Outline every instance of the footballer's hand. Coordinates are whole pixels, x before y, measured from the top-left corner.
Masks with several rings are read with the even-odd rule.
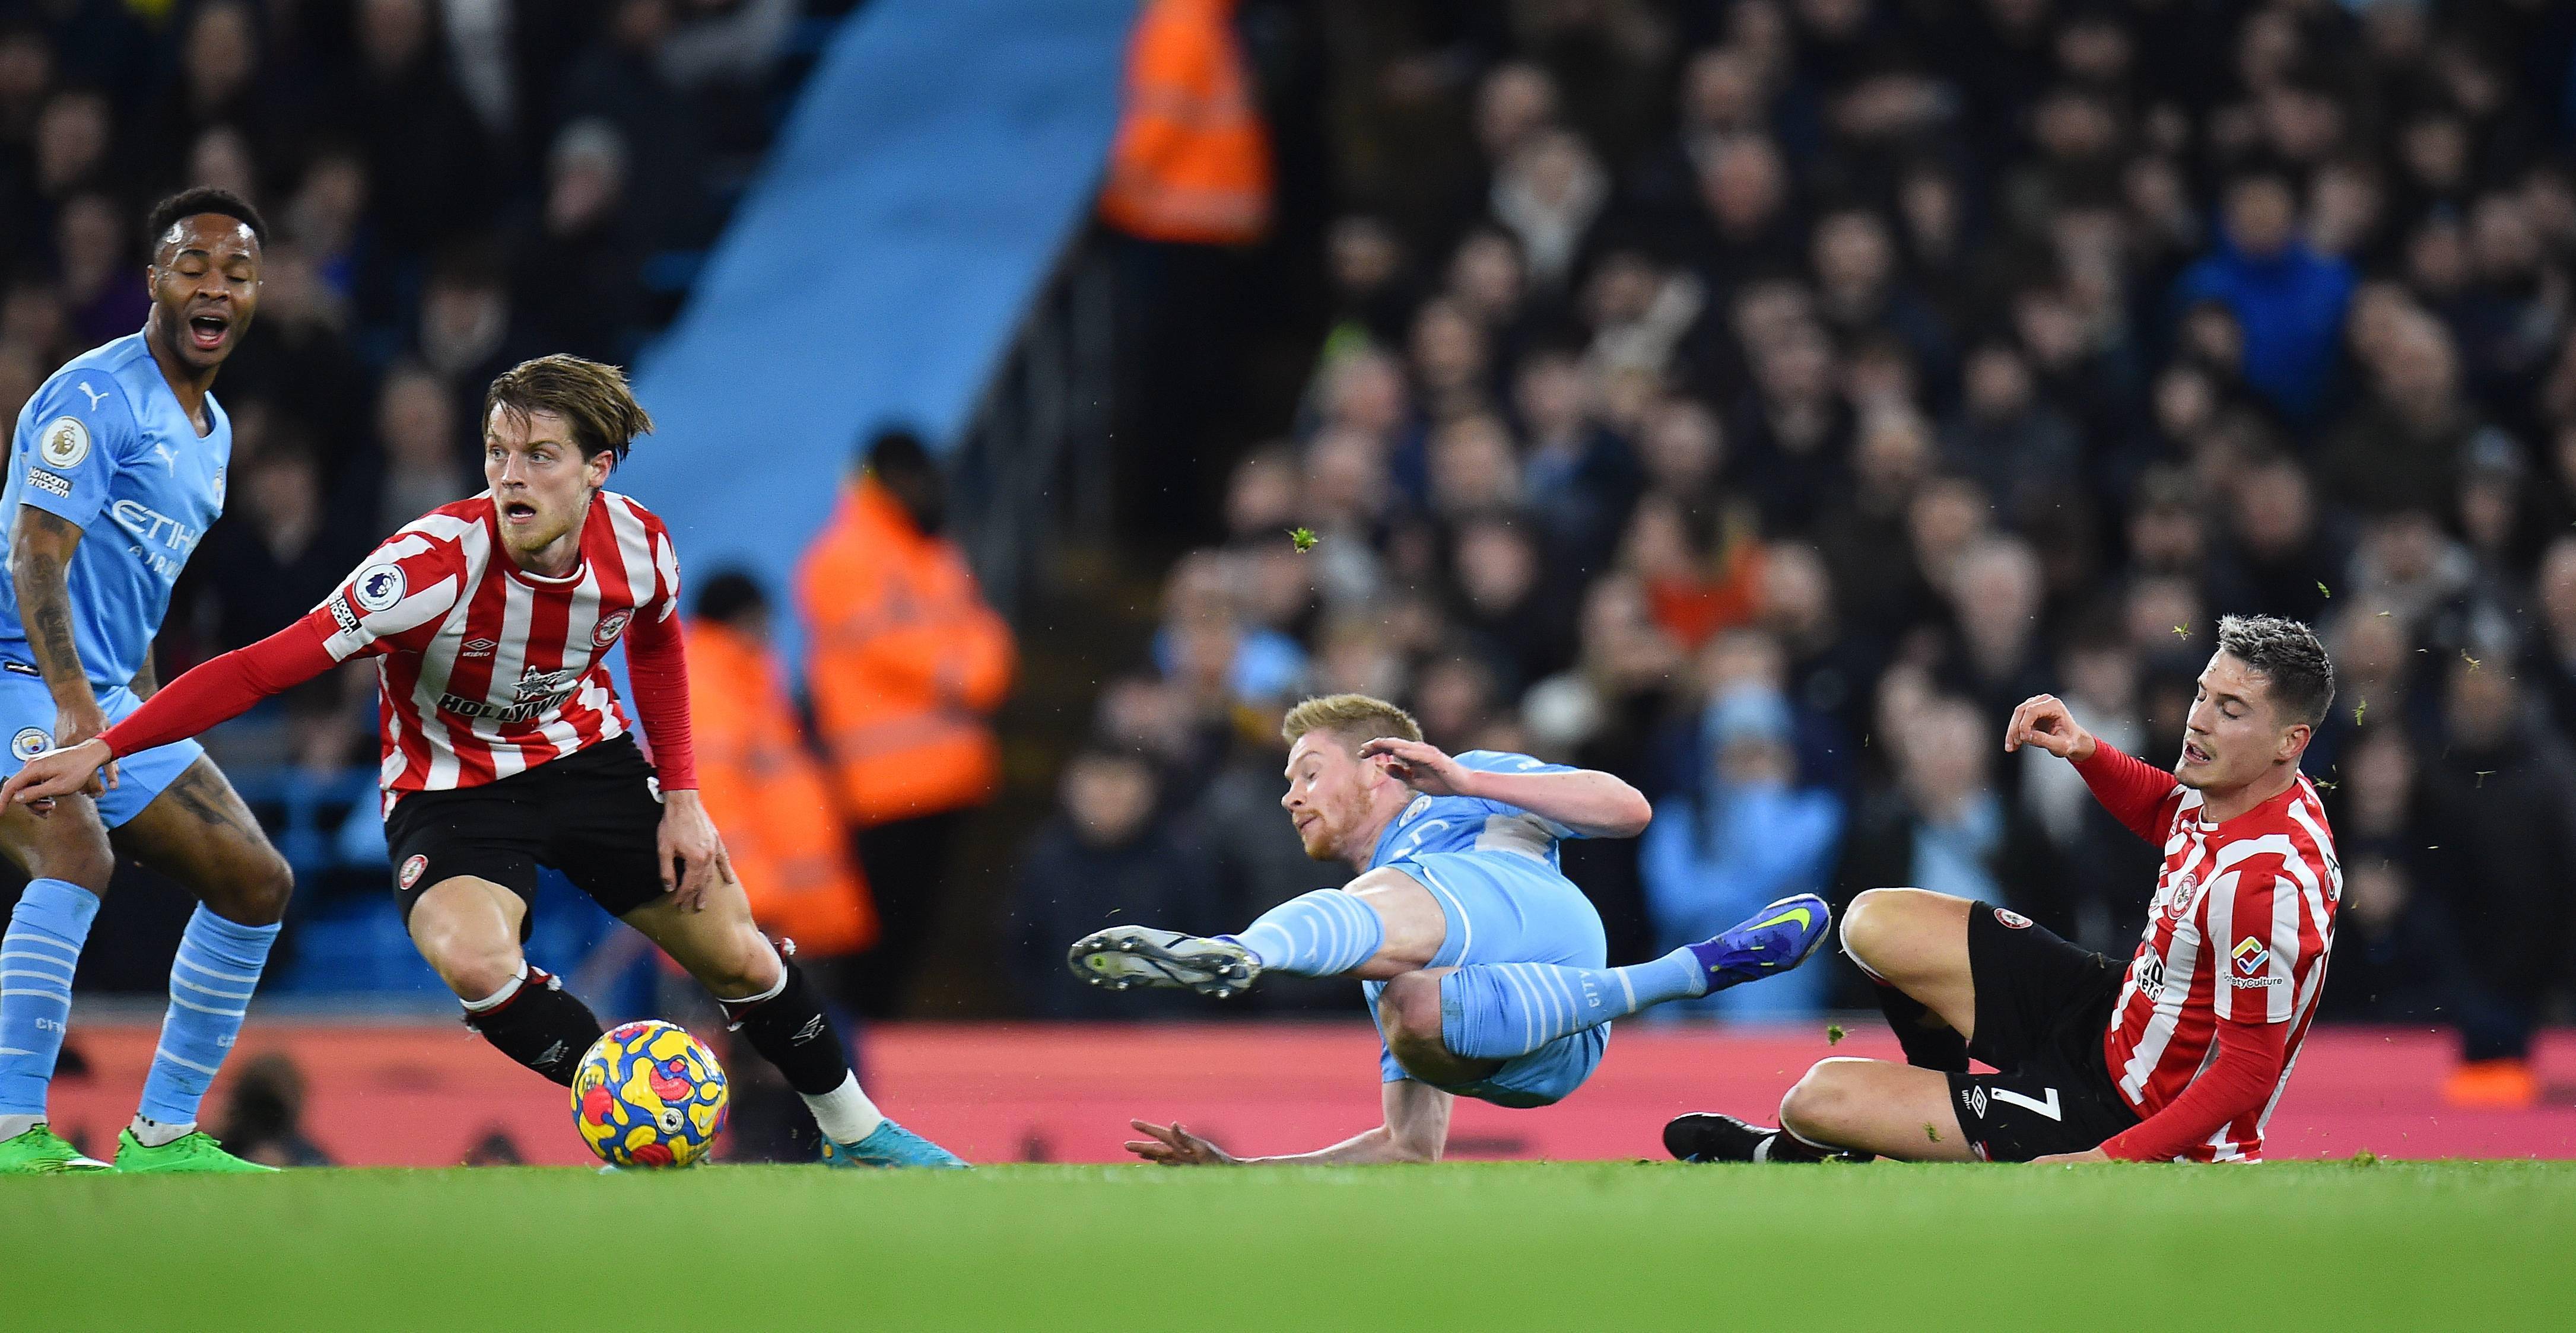
[[[105,785],[114,785],[113,763],[106,743],[93,737],[74,746],[52,748],[37,755],[0,787],[0,808],[12,803],[26,804],[39,816],[50,814],[55,798],[78,793],[102,795],[101,769],[106,768]]]
[[[70,750],[103,733],[110,724],[102,708],[85,687],[69,702],[57,700],[54,747],[59,750]],[[118,784],[118,766],[111,755],[104,764],[104,785],[111,788]],[[96,784],[87,788],[93,796],[102,790]]]
[[[2075,721],[2066,705],[2053,695],[2042,694],[2031,697],[2016,708],[2008,724],[2003,746],[2007,752],[2017,751],[2024,744],[2034,745],[2058,757],[2079,763],[2089,760],[2097,750],[2097,741],[2090,732]]]
[[[721,839],[694,789],[663,792],[665,810],[657,833],[658,860],[666,892],[672,893],[676,905],[687,911],[704,911],[708,893],[718,885],[736,879]]]
[[[1167,1126],[1131,1119],[1131,1128],[1149,1136],[1149,1141],[1127,1141],[1124,1148],[1147,1162],[1169,1166],[1235,1165],[1238,1160],[1207,1139],[1187,1132],[1177,1121]]]
[[[1433,796],[1462,796],[1471,794],[1467,789],[1474,775],[1439,748],[1423,742],[1390,737],[1369,740],[1360,748],[1361,759],[1384,758],[1389,775],[1421,792]]]
[[[2101,1163],[2113,1160],[2098,1147],[2086,1151],[2047,1155],[2032,1159],[2032,1165],[2051,1164]]]

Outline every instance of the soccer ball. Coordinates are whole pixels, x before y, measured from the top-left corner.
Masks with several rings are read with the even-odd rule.
[[[624,1024],[606,1032],[584,1055],[569,1091],[577,1133],[600,1158],[617,1167],[680,1167],[701,1159],[725,1124],[728,1105],[728,1080],[714,1056],[686,1030],[666,1022],[647,1020]]]

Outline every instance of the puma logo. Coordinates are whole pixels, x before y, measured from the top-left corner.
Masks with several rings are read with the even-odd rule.
[[[169,474],[174,475],[178,456],[164,445],[155,443],[152,447],[154,453],[165,465],[165,469]]]
[[[823,1014],[817,1013],[798,1029],[791,1039],[791,1044],[804,1044],[821,1035],[827,1021]]]
[[[107,395],[101,392],[93,390],[86,380],[76,382],[76,387],[89,398],[91,410],[96,411]]]

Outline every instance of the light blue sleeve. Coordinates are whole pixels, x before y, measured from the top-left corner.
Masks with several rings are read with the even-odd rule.
[[[1454,759],[1470,771],[1512,774],[1537,773],[1575,773],[1583,770],[1572,766],[1552,763],[1519,753],[1476,750],[1455,755]],[[1546,825],[1551,835],[1561,840],[1584,836],[1570,828],[1520,807],[1497,801],[1486,800],[1478,802],[1492,813],[1536,818]]]
[[[60,374],[43,386],[20,415],[12,464],[22,470],[21,501],[85,528],[108,502],[110,484],[120,468],[141,449],[141,433],[120,385],[105,372],[76,370]]]

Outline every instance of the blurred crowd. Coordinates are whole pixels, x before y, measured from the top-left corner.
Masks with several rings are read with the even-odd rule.
[[[0,410],[12,419],[43,377],[73,355],[141,328],[145,316],[143,216],[151,201],[191,184],[221,185],[254,202],[268,221],[260,311],[215,388],[235,425],[228,511],[193,554],[159,642],[159,678],[274,631],[316,604],[379,538],[428,509],[481,491],[478,412],[489,376],[526,356],[565,350],[623,363],[670,314],[756,165],[812,54],[820,18],[849,9],[848,0],[0,0]],[[372,672],[357,666],[221,731],[218,756],[257,794],[261,772],[334,773],[375,761]],[[384,876],[364,838],[287,835],[307,873],[298,922],[343,891],[381,909]],[[133,983],[159,988],[150,931],[117,930],[143,960]],[[95,984],[117,985],[122,944],[105,943]],[[408,967],[397,927],[379,952]]]
[[[1231,473],[1226,540],[1171,569],[1149,660],[1102,691],[1092,745],[1063,774],[1061,812],[1026,854],[1017,919],[1036,1011],[1109,1017],[1163,1011],[1063,985],[1051,953],[1107,914],[1214,930],[1343,873],[1304,861],[1280,810],[1278,711],[1301,693],[1360,689],[1408,703],[1438,745],[1525,751],[1621,773],[1655,799],[1657,822],[1639,842],[1567,845],[1566,868],[1604,909],[1619,962],[1705,936],[1782,894],[1909,884],[2003,903],[2116,958],[2132,950],[2158,858],[2099,811],[2067,765],[1999,746],[2011,705],[2052,690],[2107,741],[2167,763],[2220,614],[2267,611],[2318,625],[2335,653],[2342,687],[2306,762],[2334,814],[2347,881],[2328,1017],[2459,1023],[2472,1069],[2510,1100],[2534,1023],[2570,1017],[2576,846],[2576,155],[2576,8],[2541,0],[1733,0],[1536,0],[1492,6],[1414,2],[1338,9],[1326,96],[1337,216],[1314,274],[1335,305],[1301,408]],[[1731,1019],[1865,1003],[1839,960],[1707,1002]],[[1279,996],[1270,1008],[1352,1001],[1338,990]]]
[[[375,540],[426,509],[480,490],[477,412],[490,374],[528,355],[564,350],[622,363],[670,308],[763,147],[789,78],[783,63],[803,0],[16,0],[0,6],[0,235],[11,258],[0,276],[0,404],[12,417],[43,376],[72,355],[140,328],[144,315],[142,213],[152,199],[190,184],[221,185],[260,206],[270,223],[259,317],[216,388],[235,424],[233,505],[191,564],[163,642],[163,680],[197,658],[264,636],[311,606]],[[334,696],[289,743],[319,765],[364,749],[369,720]]]

